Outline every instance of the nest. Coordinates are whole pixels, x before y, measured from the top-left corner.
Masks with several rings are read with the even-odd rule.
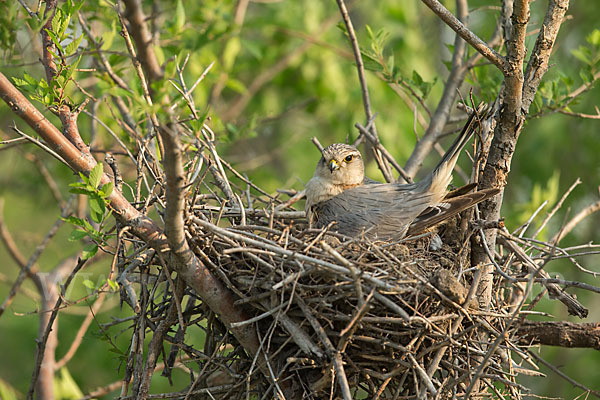
[[[234,306],[243,309],[248,318],[233,325],[255,330],[261,344],[258,354],[251,356],[195,292],[160,272],[152,289],[144,292],[146,324],[157,331],[180,323],[176,334],[163,337],[172,344],[169,356],[165,356],[163,375],[170,377],[172,368],[185,367],[191,378],[190,386],[180,392],[155,396],[210,399],[329,398],[407,399],[491,396],[517,398],[527,390],[516,381],[519,374],[541,375],[518,331],[527,292],[523,288],[528,264],[536,263],[515,246],[503,269],[495,276],[491,303],[482,309],[474,292],[482,265],[470,266],[470,244],[482,227],[472,227],[469,211],[424,234],[391,243],[344,237],[327,228],[319,230],[309,228],[303,213],[291,207],[302,195],[294,192],[287,202],[266,193],[220,158],[208,140],[199,144],[188,165],[188,182],[194,182],[187,209],[186,232],[192,251],[236,297]],[[128,289],[128,278],[120,279],[123,299],[139,309]],[[142,262],[131,263],[128,270],[150,271],[144,265],[159,264],[151,256]],[[191,327],[201,329],[203,341],[195,344],[185,338]],[[133,347],[128,362],[128,375],[139,376]],[[133,337],[143,337],[145,324],[135,323]],[[558,289],[554,294],[566,303],[573,299]],[[160,281],[167,285],[165,290],[155,290]],[[132,255],[120,265],[131,262]]]
[[[352,240],[324,230],[310,230],[296,212],[258,211],[246,212],[244,226],[239,212],[208,211],[211,207],[197,207],[207,221],[196,219],[190,228],[194,234],[194,243],[210,261],[214,270],[239,297],[238,304],[243,304],[254,317],[250,322],[257,322],[268,354],[279,354],[278,360],[285,360],[286,365],[277,365],[277,371],[286,370],[279,378],[291,375],[302,384],[306,398],[328,398],[335,375],[340,373],[334,359],[338,356],[349,386],[371,398],[404,398],[425,393],[452,392],[452,388],[467,388],[475,372],[474,368],[486,354],[486,338],[501,331],[503,315],[496,315],[495,310],[479,312],[475,301],[466,302],[473,277],[472,271],[465,271],[464,266],[468,256],[468,241],[454,240],[458,230],[447,226],[440,232],[441,242],[431,233],[392,244],[372,242],[365,238]],[[481,376],[502,375],[502,358],[499,351],[491,356]],[[233,217],[235,225],[225,229],[218,227],[218,219],[225,216]],[[256,393],[265,393],[269,388],[256,386]],[[506,382],[514,382],[511,377],[505,375]]]
[[[241,179],[247,186],[246,190],[237,187],[211,166],[215,179],[205,187],[219,187],[230,199],[221,198],[213,191],[205,196],[196,191],[187,227],[193,250],[238,297],[235,305],[244,307],[250,319],[237,325],[255,324],[264,353],[269,355],[270,380],[260,373],[256,359],[246,357],[243,349],[210,312],[206,310],[208,342],[215,345],[204,350],[205,355],[212,352],[209,362],[204,361],[199,387],[209,387],[214,398],[245,398],[248,394],[271,397],[289,390],[302,392],[303,398],[328,398],[341,393],[336,380],[343,380],[354,396],[372,398],[448,397],[457,391],[514,393],[520,389],[506,364],[510,357],[506,349],[489,353],[486,348],[490,336],[497,337],[508,314],[500,311],[506,304],[496,304],[497,308],[479,312],[474,294],[469,292],[476,269],[469,268],[469,233],[460,228],[460,217],[452,220],[436,232],[430,232],[395,243],[374,242],[366,238],[346,238],[328,229],[316,230],[308,227],[303,213],[289,207],[300,197],[296,194],[287,203],[262,195],[251,194],[249,180]],[[493,381],[505,381],[504,389],[494,388]],[[486,366],[477,371],[478,364]]]

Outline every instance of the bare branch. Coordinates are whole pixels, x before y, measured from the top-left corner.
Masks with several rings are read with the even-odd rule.
[[[527,345],[539,344],[571,348],[576,347],[593,348],[600,351],[600,323],[595,322],[589,323],[576,323],[564,321],[526,321],[521,322],[517,329],[517,336],[522,344]]]
[[[531,104],[534,100],[535,94],[543,76],[548,68],[548,63],[559,29],[562,24],[564,17],[569,5],[569,0],[550,0],[548,6],[545,18],[539,33],[533,50],[525,71],[525,83],[523,89],[523,103],[522,107],[525,113],[527,113]]]
[[[163,72],[156,57],[152,43],[152,36],[148,28],[146,21],[146,17],[142,9],[141,1],[137,0],[124,0],[126,8],[125,16],[131,26],[131,34],[136,45],[139,60],[150,81],[156,81],[163,78]]]
[[[541,223],[537,230],[536,230],[532,236],[534,239],[542,231],[548,222],[552,217],[562,206],[564,202],[569,195],[578,185],[582,183],[579,177],[575,181],[563,195],[556,204],[553,208],[547,215]],[[550,242],[554,243],[558,243],[558,240],[551,239]]]
[[[78,149],[61,134],[8,80],[4,75],[0,73],[0,96],[11,108],[18,115],[22,118],[60,155],[64,158],[73,170],[88,173],[96,165],[95,161],[86,157],[82,157]],[[178,264],[179,271],[187,282],[223,320],[226,325],[247,319],[242,310],[233,305],[234,301],[233,294],[226,289],[222,284],[197,258],[193,257],[190,264]],[[132,232],[144,240],[159,252],[164,253],[168,252],[167,238],[151,219],[142,214],[117,190],[113,190],[109,198],[111,206],[115,212],[115,216],[121,223],[132,227]],[[255,354],[258,348],[258,342],[255,331],[250,328],[243,327],[238,329],[232,329],[233,333],[250,353]],[[101,184],[107,183],[111,180],[105,173],[101,180]]]
[[[528,351],[528,354],[547,367],[564,379],[566,380],[574,386],[580,388],[588,393],[592,394],[598,398],[600,398],[600,392],[596,390],[593,390],[581,384],[568,376],[557,368],[540,357],[536,352]]]
[[[43,46],[43,58],[42,62],[44,66],[48,85],[50,85],[57,73],[57,67],[54,58],[53,53],[56,53],[56,47],[50,36],[47,32],[47,30],[52,30],[52,21],[56,12],[57,0],[50,0],[46,2],[44,14],[44,19],[46,21],[40,33],[41,33]]]
[[[488,159],[481,177],[480,182],[482,188],[498,187],[503,189],[506,185],[512,159],[518,137],[522,128],[524,117],[522,110],[523,64],[526,53],[525,46],[526,27],[529,20],[529,0],[515,0],[514,7],[510,18],[512,23],[510,30],[505,30],[507,51],[506,66],[504,71],[505,79],[503,89],[499,96],[499,115],[490,147]],[[503,195],[503,190],[497,196],[480,204],[481,218],[487,220],[499,220]],[[482,271],[483,275],[477,293],[481,305],[487,307],[491,301],[492,277],[493,267],[489,266]],[[480,244],[474,243],[471,259],[474,266],[487,262],[487,254]],[[496,230],[487,230],[486,235],[486,241],[491,248],[495,248],[496,238]]]
[[[297,297],[294,299],[306,317],[319,338],[320,342],[325,346],[326,352],[334,368],[337,375],[337,380],[344,400],[351,400],[352,398],[347,378],[344,370],[342,358],[340,353],[333,345],[322,326],[312,313],[310,309],[301,298]]]
[[[68,203],[63,210],[61,217],[54,223],[40,244],[36,248],[32,255],[29,258],[24,268],[22,268],[14,282],[9,294],[0,307],[0,317],[12,302],[25,278],[32,273],[32,268],[37,267],[37,262],[40,256],[50,241],[56,234],[64,222],[62,218],[67,217],[70,207],[70,203]]]
[[[545,281],[544,285],[547,289],[550,297],[557,299],[563,303],[567,307],[569,314],[584,318],[588,316],[588,310],[574,297],[562,290],[562,289],[558,284]],[[500,241],[512,250],[516,257],[520,259],[527,267],[528,270],[532,277],[538,274],[544,278],[549,278],[549,274],[542,269],[546,260],[543,260],[537,263],[531,259],[531,257],[526,254],[525,251],[510,240],[511,235],[505,232],[500,231],[501,234]]]
[[[465,64],[466,42],[461,39],[461,35],[457,32],[454,43],[454,51],[452,57],[452,66],[447,80],[444,86],[444,91],[436,109],[422,138],[417,143],[413,151],[405,165],[405,170],[408,175],[414,177],[422,165],[425,158],[430,152],[433,146],[439,139],[447,122],[453,104],[456,97],[457,91],[464,80],[467,69]],[[459,24],[465,22],[468,16],[468,8],[466,0],[456,0],[458,19]]]
[[[583,209],[572,218],[559,232],[554,235],[550,241],[556,243],[560,242],[563,238],[577,226],[581,221],[597,211],[600,210],[600,200],[591,204]]]
[[[452,29],[474,48],[495,65],[504,73],[506,67],[504,58],[501,55],[491,48],[482,40],[471,31],[437,0],[421,0],[425,4],[447,24]]]
[[[598,110],[596,114],[587,114],[583,113],[571,112],[564,110],[558,110],[559,113],[579,118],[586,119],[600,120],[600,112],[599,114]]]
[[[44,318],[40,327],[40,333],[38,341],[38,346],[35,365],[27,396],[27,400],[32,400],[33,396],[40,374],[44,373],[43,368],[44,357],[47,353],[45,349],[54,326],[54,322],[57,316],[64,297],[56,295],[56,305],[48,307],[48,311],[52,312]],[[73,269],[62,287],[64,292],[69,286],[75,276],[85,264],[86,260],[79,260]],[[52,378],[54,373],[54,363],[52,359],[51,367],[52,365]],[[40,396],[46,394],[40,392]]]

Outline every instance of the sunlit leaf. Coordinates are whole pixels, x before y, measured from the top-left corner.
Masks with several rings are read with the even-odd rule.
[[[82,281],[83,285],[89,289],[95,289],[95,285],[96,286],[94,282],[88,279],[86,279]],[[89,257],[82,256],[83,259],[87,259],[94,255],[90,255]]]
[[[68,240],[71,241],[78,241],[84,238],[88,235],[87,232],[86,232],[82,230],[75,230],[70,233]]]
[[[99,161],[92,169],[89,174],[89,183],[92,187],[97,188],[100,183],[103,173],[103,164]]]
[[[182,0],[177,0],[175,14],[175,24],[174,22],[175,33],[180,33],[183,29],[186,20],[185,15],[185,11]]]
[[[88,259],[92,257],[96,254],[98,250],[98,246],[94,243],[90,243],[83,247],[81,258],[85,260],[86,259]],[[95,288],[95,285],[91,287],[91,289]]]

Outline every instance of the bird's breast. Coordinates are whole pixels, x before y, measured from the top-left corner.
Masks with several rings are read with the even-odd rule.
[[[307,207],[330,199],[340,194],[349,187],[342,185],[333,184],[319,177],[314,177],[305,185],[305,193],[307,201]],[[357,186],[355,185],[350,187]]]

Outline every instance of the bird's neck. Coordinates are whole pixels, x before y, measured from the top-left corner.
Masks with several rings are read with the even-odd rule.
[[[360,185],[358,184],[337,184],[325,179],[315,176],[307,183],[305,192],[307,200],[307,208],[313,205],[330,199],[340,194],[346,190]]]

